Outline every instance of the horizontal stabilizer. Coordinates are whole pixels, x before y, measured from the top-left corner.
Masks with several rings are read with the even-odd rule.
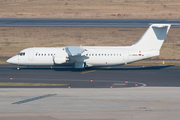
[[[170,26],[170,24],[152,24],[151,27],[155,27],[159,28],[166,27]]]

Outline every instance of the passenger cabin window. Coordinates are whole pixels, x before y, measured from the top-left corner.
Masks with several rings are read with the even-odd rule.
[[[53,56],[53,54],[50,55]]]
[[[18,53],[18,55],[23,56],[25,56],[25,52],[22,52]]]

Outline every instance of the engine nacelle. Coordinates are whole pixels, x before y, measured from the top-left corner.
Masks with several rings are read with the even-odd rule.
[[[66,57],[54,57],[54,62],[55,64],[59,64],[66,63],[67,59]]]

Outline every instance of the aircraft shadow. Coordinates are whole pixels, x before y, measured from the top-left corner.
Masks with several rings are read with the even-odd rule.
[[[149,66],[141,67],[143,66],[130,67],[131,66],[120,68],[103,68],[99,67],[101,68],[95,68],[95,67],[88,69],[91,70],[157,70],[165,68],[175,66],[173,65],[170,65],[166,66]]]
[[[139,66],[133,67],[130,66],[126,67],[122,66],[124,67],[117,67],[119,68],[114,67],[110,68],[104,67],[92,67],[88,69],[82,70],[78,70],[74,68],[54,68],[55,71],[65,71],[80,72],[84,71],[99,70],[106,70],[104,71],[109,70],[157,70],[170,67],[175,66],[173,65],[170,65],[166,66],[149,66],[143,67]]]
[[[146,67],[138,66],[133,67],[135,66],[130,66],[114,67],[111,68],[107,67],[109,68],[105,67],[92,67],[84,70],[84,69],[67,68],[63,67],[65,68],[60,68],[56,67],[52,68],[46,67],[23,67],[19,70],[49,70],[60,71],[64,71],[79,72],[85,71],[96,70],[157,70],[165,68],[175,66],[173,65],[170,65],[166,66],[144,66]],[[17,68],[13,68],[11,69],[15,69]]]

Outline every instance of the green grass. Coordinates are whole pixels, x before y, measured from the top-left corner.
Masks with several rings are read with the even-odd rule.
[[[159,66],[166,65],[164,66],[169,65],[180,66],[180,61],[168,61],[164,60],[165,63],[163,65],[163,61],[140,61],[128,64],[126,65],[133,66]]]
[[[10,64],[6,62],[8,60],[6,59],[0,59],[0,64]]]
[[[53,84],[39,83],[20,83],[6,82],[0,82],[0,86],[68,86],[68,84]]]
[[[179,47],[180,45],[180,44],[177,44],[175,45]]]

